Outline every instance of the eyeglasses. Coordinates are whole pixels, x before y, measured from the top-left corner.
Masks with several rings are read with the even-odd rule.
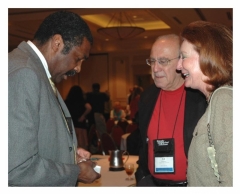
[[[171,59],[164,58],[160,58],[156,60],[157,59],[146,59],[146,61],[147,65],[152,66],[154,65],[157,60],[158,64],[159,65],[166,66],[170,63],[169,62],[175,59],[179,59],[180,57],[179,55],[178,57]]]

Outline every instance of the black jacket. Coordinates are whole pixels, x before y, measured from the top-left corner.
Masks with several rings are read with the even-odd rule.
[[[147,137],[147,131],[154,108],[159,94],[161,89],[156,87],[155,84],[153,84],[141,94],[141,97],[139,103],[139,124],[140,136],[141,140],[139,154],[138,167],[135,175],[137,182],[141,180],[144,176],[150,175],[148,168],[148,147],[146,139]],[[185,112],[184,123],[184,150],[187,157],[188,150],[192,139],[192,134],[197,123],[206,110],[207,104],[205,96],[200,92],[198,90],[194,90],[189,88],[185,88],[186,92]]]

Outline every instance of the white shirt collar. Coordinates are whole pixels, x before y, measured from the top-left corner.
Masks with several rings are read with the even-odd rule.
[[[49,71],[46,59],[44,57],[37,47],[29,40],[27,42],[36,53],[40,59],[44,68],[48,78],[51,78],[51,75]]]

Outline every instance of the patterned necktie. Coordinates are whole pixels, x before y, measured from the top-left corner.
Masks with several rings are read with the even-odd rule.
[[[55,96],[57,96],[57,89],[54,83],[51,79],[50,77],[49,80],[49,81],[51,85],[54,92]]]
[[[61,111],[66,124],[66,126],[69,132],[72,134],[72,127],[68,128],[70,127],[68,126],[71,126],[71,121],[69,124],[68,121],[69,121],[65,116],[64,111],[63,111],[60,103],[59,102],[60,101],[58,101]],[[55,95],[57,98],[57,89],[54,83],[51,79],[50,77],[49,80],[49,81],[51,85]],[[77,164],[76,149],[73,143],[74,154],[75,152],[74,156],[75,164]],[[71,130],[69,129],[71,128]]]

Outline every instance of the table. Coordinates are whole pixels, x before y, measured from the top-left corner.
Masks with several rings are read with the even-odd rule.
[[[97,180],[90,184],[78,183],[78,186],[81,187],[112,187],[116,186],[117,187],[121,187],[134,186],[136,182],[135,183],[135,178],[133,173],[132,178],[133,176],[134,180],[124,180],[128,177],[125,171],[109,171],[109,155],[92,155],[91,158],[97,160],[93,160],[97,163],[97,165],[101,166],[101,178]],[[136,162],[138,160],[138,156],[136,156],[130,155],[128,161],[126,162],[130,162],[134,163],[135,171],[138,166]],[[124,154],[123,158],[127,158]],[[125,161],[126,160],[122,161],[125,162]]]

